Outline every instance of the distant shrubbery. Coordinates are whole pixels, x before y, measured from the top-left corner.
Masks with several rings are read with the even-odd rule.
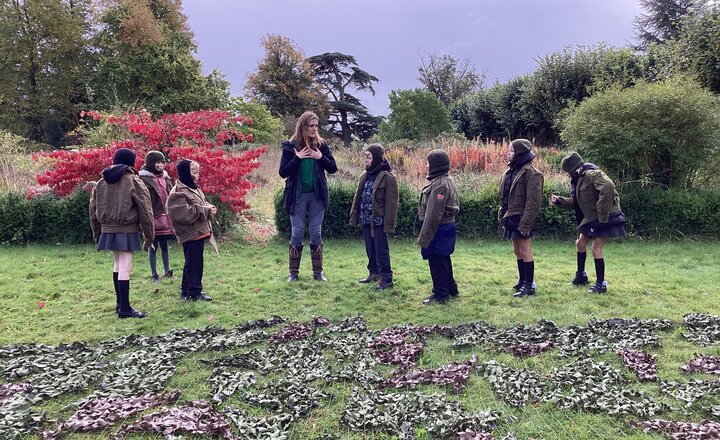
[[[630,187],[625,190],[621,197],[621,205],[630,222],[626,227],[631,234],[648,237],[677,237],[687,235],[720,236],[720,191],[694,191],[682,189],[660,190]],[[458,218],[458,234],[465,238],[491,238],[500,236],[497,214],[499,206],[498,184],[485,184],[477,191],[464,191],[460,193],[461,212]],[[322,236],[328,238],[360,238],[360,230],[348,227],[350,209],[356,185],[348,183],[332,183],[330,187],[330,209],[326,210]],[[551,207],[545,202],[536,223],[538,237],[557,238],[570,238],[576,235],[574,212]],[[418,193],[405,185],[401,185],[396,237],[414,238],[418,232],[415,220],[419,197]],[[274,198],[276,227],[280,235],[289,237],[290,231],[289,218],[282,205],[282,190]],[[567,187],[547,181],[543,192],[546,199],[550,193],[567,194]]]

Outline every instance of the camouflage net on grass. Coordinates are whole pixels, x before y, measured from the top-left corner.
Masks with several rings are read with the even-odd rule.
[[[312,419],[314,411],[340,401],[344,403],[333,432],[384,433],[403,439],[493,439],[497,427],[510,431],[517,418],[490,408],[480,411],[468,410],[458,399],[474,376],[487,384],[496,397],[520,411],[528,405],[548,404],[563,410],[578,410],[646,421],[632,422],[633,427],[681,439],[720,438],[717,420],[720,415],[720,381],[695,377],[681,383],[657,378],[658,356],[643,350],[662,348],[661,334],[675,328],[670,320],[612,319],[562,327],[544,319],[535,324],[498,328],[482,321],[452,326],[399,325],[371,332],[362,316],[354,316],[335,323],[319,316],[307,323],[287,322],[279,317],[245,323],[234,328],[176,329],[159,336],[132,335],[94,344],[78,343],[55,346],[28,344],[0,347],[0,364],[5,382],[0,384],[0,438],[14,439],[33,435],[53,440],[74,432],[104,431],[117,440],[133,433],[151,433],[169,438],[188,435],[211,436],[228,439],[290,439],[296,424]],[[192,401],[182,400],[180,391],[165,389],[186,360],[207,373],[208,395]],[[703,347],[719,342],[720,318],[700,313],[685,316],[683,337]],[[484,353],[512,354],[521,365],[526,358],[540,355],[559,359],[564,365],[547,371],[519,368],[494,360],[479,362],[475,348]],[[717,356],[697,354],[682,367],[683,373],[720,375]],[[422,362],[433,340],[447,340],[455,358],[428,369]],[[55,420],[40,410],[45,404],[67,396],[77,396],[74,402],[57,412],[67,418]],[[650,419],[674,411],[704,419],[693,422]],[[613,356],[620,368],[591,356]],[[428,392],[426,386],[443,387],[447,393]],[[322,437],[326,440],[343,437],[335,434]],[[640,380],[650,382],[639,390]],[[349,396],[337,396],[345,389]]]

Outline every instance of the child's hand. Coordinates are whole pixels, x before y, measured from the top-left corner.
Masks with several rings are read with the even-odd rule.
[[[558,197],[554,194],[551,194],[549,197],[549,203],[552,207],[552,205],[557,205],[558,201]]]
[[[211,213],[213,215],[215,215],[217,212],[217,207],[213,205],[210,205]]]

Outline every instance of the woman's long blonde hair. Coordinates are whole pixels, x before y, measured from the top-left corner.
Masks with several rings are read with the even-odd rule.
[[[314,113],[310,111],[306,111],[298,118],[293,136],[290,139],[295,142],[298,151],[306,147],[306,146],[312,149],[318,149],[321,144],[324,140],[317,132],[315,136],[311,137],[308,134],[308,126],[313,119],[319,122],[318,116]]]

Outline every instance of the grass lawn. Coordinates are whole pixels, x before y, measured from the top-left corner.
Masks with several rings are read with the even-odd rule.
[[[360,241],[327,241],[325,259],[326,284],[312,281],[308,248],[303,256],[299,283],[287,283],[287,245],[277,239],[266,244],[222,243],[219,257],[206,247],[204,289],[216,299],[210,303],[190,303],[179,300],[179,277],[154,286],[150,281],[145,253],[136,253],[131,282],[131,303],[149,316],[141,320],[115,318],[111,254],[96,252],[92,246],[50,246],[0,247],[0,345],[31,342],[51,344],[103,340],[135,333],[157,335],[177,327],[200,328],[208,325],[230,327],[245,321],[278,315],[303,322],[320,315],[337,322],[350,315],[363,314],[372,330],[398,324],[456,324],[484,320],[499,327],[534,323],[543,318],[562,326],[615,317],[666,318],[680,323],[684,314],[693,312],[720,313],[720,246],[715,242],[654,242],[630,240],[610,243],[606,248],[606,271],[609,287],[607,295],[588,295],[586,288],[575,288],[569,283],[575,271],[575,253],[573,241],[535,241],[537,296],[520,300],[512,298],[510,287],[516,282],[517,270],[509,242],[460,240],[453,257],[455,276],[459,284],[460,297],[446,305],[425,307],[420,303],[430,292],[431,283],[427,263],[421,259],[417,247],[409,241],[391,241],[391,252],[396,288],[380,292],[356,282],[366,274],[364,248]],[[574,411],[565,412],[546,404],[515,409],[505,404],[479,375],[472,375],[468,389],[459,392],[432,386],[419,387],[424,391],[444,391],[474,411],[488,408],[519,417],[516,423],[504,425],[494,433],[498,439],[507,432],[515,432],[519,438],[573,439],[616,438],[658,438],[630,428],[625,419]],[[481,363],[494,358],[513,367],[549,371],[568,362],[552,351],[533,358],[521,359],[480,348],[455,352],[446,340],[433,337],[419,365],[428,369],[477,354]],[[295,425],[293,438],[310,439],[333,433],[342,438],[392,438],[381,434],[355,434],[338,427],[339,415],[350,388],[333,386],[336,400]],[[704,348],[686,342],[679,327],[662,335],[664,347],[649,351],[659,355],[659,377],[665,380],[687,381],[678,369],[696,353],[719,355],[719,346]],[[183,399],[206,398],[209,369],[189,358],[169,384],[183,390]],[[170,256],[176,274],[181,274],[183,260],[180,248],[174,245]],[[78,399],[76,395],[48,408],[56,416],[70,415],[60,405]],[[673,420],[700,420],[698,414],[674,415]],[[656,385],[640,385],[647,393],[658,396]],[[73,434],[69,438],[107,438],[103,436]],[[603,359],[623,368],[615,355]],[[588,257],[588,272],[593,280],[594,269]]]

